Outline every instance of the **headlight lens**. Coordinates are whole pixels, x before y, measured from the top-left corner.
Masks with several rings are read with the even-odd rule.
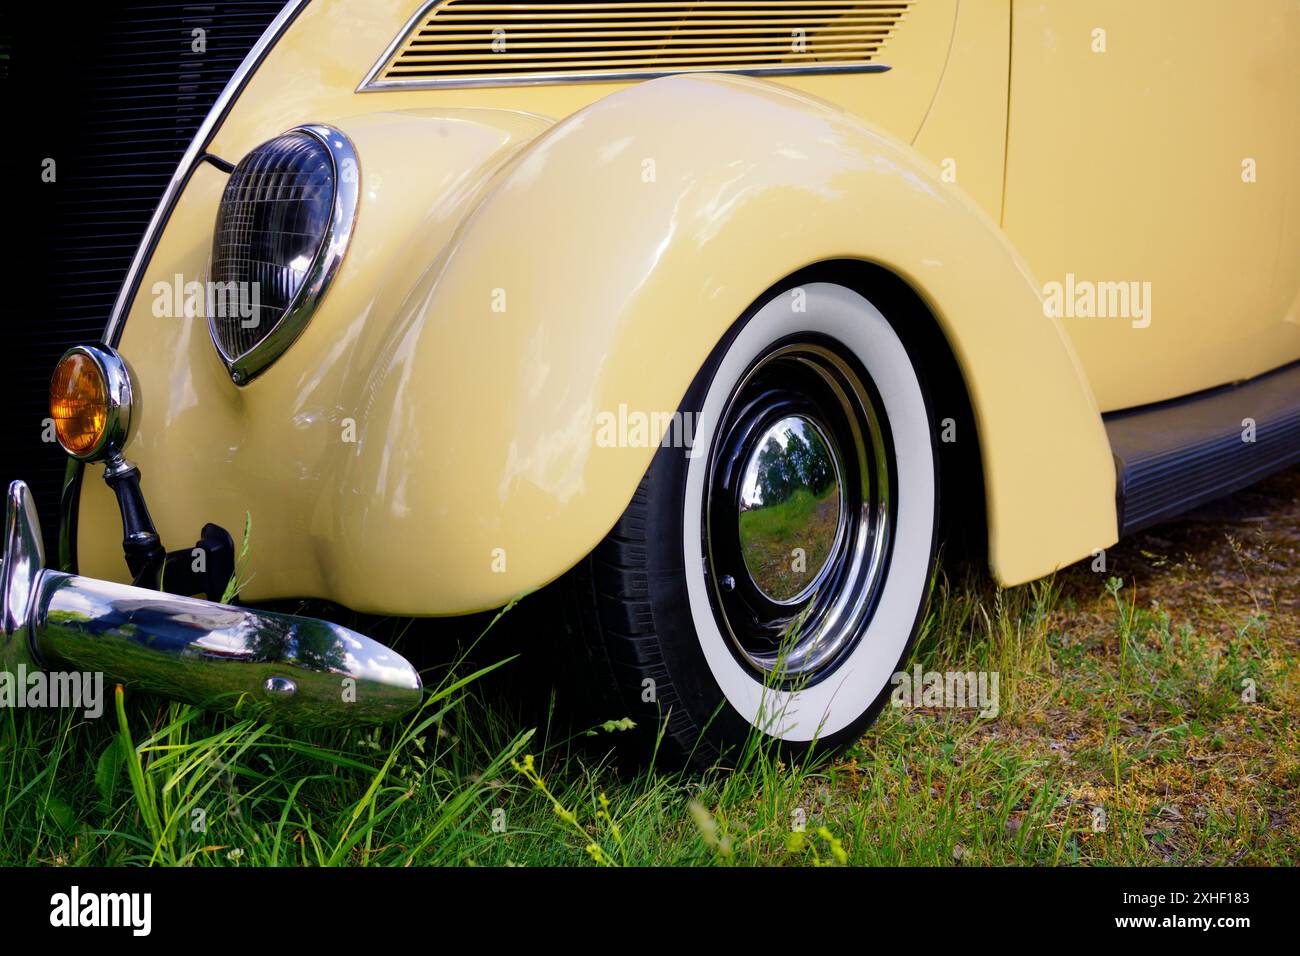
[[[336,269],[350,236],[356,206],[358,173],[354,149],[342,133],[329,127],[312,126],[295,129],[254,149],[234,168],[217,212],[208,313],[213,339],[235,382],[243,384],[262,371],[299,335]]]
[[[67,453],[79,459],[90,460],[106,457],[124,445],[129,427],[132,397],[130,378],[125,365],[115,351],[105,346],[77,346],[64,354],[56,366],[50,385],[50,414],[54,423],[56,438]]]

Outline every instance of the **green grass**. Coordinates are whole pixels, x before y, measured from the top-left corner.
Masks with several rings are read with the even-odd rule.
[[[992,720],[968,710],[890,709],[846,754],[793,767],[753,741],[732,765],[698,773],[655,767],[631,772],[611,750],[623,732],[619,713],[592,729],[565,726],[563,701],[524,715],[491,681],[530,661],[512,659],[487,678],[464,660],[439,669],[424,707],[397,726],[300,733],[142,696],[117,697],[96,722],[67,711],[0,711],[0,863],[54,865],[675,865],[1295,864],[1299,861],[1296,650],[1300,561],[1291,536],[1300,519],[1294,500],[1280,504],[1288,519],[1243,542],[1194,524],[1158,545],[1145,538],[1113,550],[1105,575],[1080,565],[1033,585],[1001,591],[980,578],[938,579],[916,658],[925,669],[999,672],[1001,712]],[[488,633],[476,651],[509,656]]]

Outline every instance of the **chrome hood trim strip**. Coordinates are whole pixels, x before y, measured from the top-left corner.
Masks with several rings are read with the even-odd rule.
[[[182,157],[148,225],[131,263],[114,304],[102,338],[105,344],[116,347],[120,340],[127,312],[133,301],[146,266],[176,202],[193,169],[203,158],[205,149],[236,98],[257,66],[309,0],[289,0],[241,63],[225,86],[205,118]]]
[[[307,4],[308,0],[289,0],[246,56],[219,95],[187,148],[151,218],[121,285],[102,336],[102,343],[114,348],[119,344],[128,311],[136,295],[145,268],[176,203],[194,168],[204,160],[206,147],[250,76],[287,28]],[[65,478],[60,517],[60,563],[65,571],[76,571],[76,520],[84,462],[70,460]]]

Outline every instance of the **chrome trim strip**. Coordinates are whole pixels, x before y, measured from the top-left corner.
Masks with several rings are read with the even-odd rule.
[[[430,0],[420,5],[386,48],[376,62],[367,73],[355,92],[364,92],[371,91],[371,84],[409,36],[426,15],[428,10],[442,0]]]
[[[181,159],[148,225],[121,286],[102,338],[105,344],[115,347],[118,343],[127,312],[133,300],[145,266],[179,196],[195,165],[200,162],[208,142],[249,76],[308,0],[289,0],[243,60],[217,98]]]
[[[212,342],[236,385],[245,385],[271,365],[302,333],[337,272],[350,240],[355,225],[360,191],[360,166],[355,147],[344,133],[332,127],[319,124],[297,126],[283,134],[305,133],[316,139],[326,148],[332,164],[334,189],[333,210],[322,241],[301,285],[271,330],[245,352],[237,356],[229,356],[222,347],[209,309],[208,325]]]
[[[675,75],[699,74],[721,74],[756,76],[774,76],[883,73],[891,69],[889,65],[877,63],[786,67],[757,67],[731,70],[714,67],[693,68],[676,70],[611,73],[538,73],[506,77],[465,79],[455,78],[428,79],[407,81],[389,80],[374,81],[358,88],[357,92],[382,92],[394,90],[503,87],[603,82],[631,82]]]
[[[181,159],[138,245],[113,306],[102,337],[102,343],[115,348],[119,343],[128,310],[135,297],[143,272],[184,186],[193,170],[204,158],[207,145],[250,75],[309,0],[289,0],[243,60],[217,98]],[[76,527],[84,463],[70,458],[65,477],[60,513],[60,565],[66,571],[75,571],[77,564]]]
[[[764,67],[730,70],[711,67],[648,72],[596,73],[571,73],[545,72],[508,77],[466,79],[448,78],[403,81],[377,79],[415,29],[427,19],[428,10],[445,0],[427,0],[413,14],[358,85],[356,92],[381,92],[395,90],[502,87],[592,82],[628,82],[691,73],[727,73],[739,75],[770,76],[863,73],[878,73],[890,70],[889,65],[872,63],[789,67]]]
[[[62,487],[60,505],[60,518],[58,542],[59,551],[58,560],[60,570],[70,573],[77,572],[77,551],[76,528],[79,511],[79,502],[85,466],[82,461],[69,457]]]

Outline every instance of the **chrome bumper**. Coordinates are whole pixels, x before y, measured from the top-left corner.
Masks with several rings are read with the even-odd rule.
[[[416,706],[423,696],[419,675],[405,659],[381,644],[341,626],[316,619],[241,608],[73,575],[45,568],[39,525],[27,485],[17,480],[7,488],[3,560],[0,564],[0,667],[12,672],[20,665],[56,672],[99,672],[108,680],[207,707],[254,712],[300,724],[330,725],[391,719]]]

